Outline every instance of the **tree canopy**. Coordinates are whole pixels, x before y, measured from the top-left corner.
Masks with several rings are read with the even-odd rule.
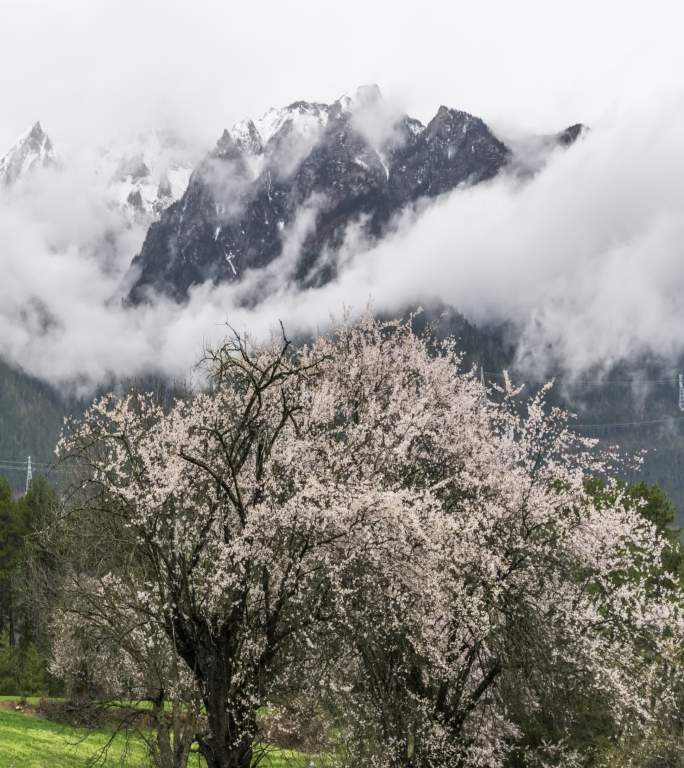
[[[609,479],[617,458],[571,430],[565,412],[545,405],[546,388],[526,399],[508,382],[495,394],[461,366],[456,344],[414,334],[409,323],[381,323],[368,316],[357,323],[342,323],[310,344],[294,347],[284,335],[258,345],[236,334],[206,357],[210,388],[168,406],[138,392],[101,397],[61,440],[60,454],[76,463],[82,481],[68,516],[90,534],[80,542],[89,552],[83,570],[68,574],[72,597],[64,612],[75,611],[75,594],[118,600],[155,637],[162,637],[194,682],[206,714],[196,738],[210,768],[248,768],[255,756],[258,710],[267,705],[289,708],[293,718],[314,706],[328,713],[341,750],[360,766],[498,766],[525,749],[525,760],[553,764],[578,760],[572,738],[582,704],[601,699],[616,739],[647,732],[671,703],[667,684],[680,636],[680,591],[664,586],[663,558],[671,543],[661,521],[668,509],[652,500],[654,520],[641,515],[628,490]],[[554,713],[557,722],[544,741],[525,741],[522,733],[534,713]],[[601,492],[589,482],[601,477]]]

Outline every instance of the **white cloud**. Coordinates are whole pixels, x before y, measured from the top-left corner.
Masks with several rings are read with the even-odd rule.
[[[681,353],[684,300],[682,209],[684,205],[684,103],[675,95],[684,57],[678,38],[684,14],[673,2],[546,2],[442,3],[319,3],[173,2],[0,0],[6,34],[0,54],[0,85],[6,107],[0,127],[0,148],[39,117],[65,158],[84,157],[60,175],[43,174],[18,198],[0,201],[0,354],[50,381],[92,383],[113,373],[134,374],[150,366],[183,377],[198,357],[203,341],[220,338],[225,321],[263,333],[281,318],[295,331],[323,324],[346,303],[361,308],[370,297],[380,309],[396,309],[407,301],[438,298],[456,306],[474,321],[513,320],[521,328],[524,360],[539,368],[559,360],[573,370],[650,350],[665,356]],[[105,141],[114,131],[177,126],[201,146],[211,146],[226,124],[300,98],[330,101],[357,83],[374,81],[415,116],[427,119],[441,102],[480,114],[503,131],[523,127],[545,133],[583,119],[594,129],[584,142],[556,156],[544,171],[526,185],[506,178],[449,196],[413,219],[401,222],[395,235],[373,249],[365,249],[351,230],[339,280],[323,289],[298,293],[283,283],[263,305],[248,310],[239,305],[246,287],[197,288],[187,308],[163,302],[129,311],[112,299],[145,233],[139,229],[121,230],[119,221],[93,190],[87,157],[73,150]],[[291,246],[306,227],[306,215],[293,230]]]
[[[101,246],[78,252],[67,245],[76,231],[97,244],[109,215],[79,182],[78,174],[44,175],[32,194],[0,210],[0,235],[4,278],[0,284],[0,352],[31,372],[54,381],[99,380],[111,373],[135,374],[151,367],[183,377],[198,357],[203,341],[219,339],[225,322],[262,334],[282,319],[293,332],[323,325],[346,304],[362,309],[370,298],[379,310],[397,310],[410,301],[440,300],[453,305],[475,322],[512,321],[521,329],[523,359],[537,368],[560,363],[575,371],[648,351],[667,357],[682,352],[684,319],[684,156],[679,149],[684,129],[684,101],[678,99],[657,111],[627,115],[595,126],[586,138],[567,151],[558,151],[541,174],[525,184],[507,176],[448,196],[416,215],[406,214],[394,234],[375,247],[365,249],[352,228],[338,281],[323,288],[299,292],[290,287],[276,265],[267,273],[271,296],[257,307],[245,308],[242,299],[264,276],[248,275],[244,286],[198,287],[185,308],[161,300],[153,306],[127,310],[110,300],[143,233],[128,231],[111,240],[104,261]],[[294,226],[283,259],[290,265],[293,249],[311,223],[309,209]]]

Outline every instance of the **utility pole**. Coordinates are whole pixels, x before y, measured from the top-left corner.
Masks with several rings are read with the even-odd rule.
[[[26,493],[29,493],[30,485],[32,481],[32,467],[31,456],[28,456],[27,462],[26,485]]]

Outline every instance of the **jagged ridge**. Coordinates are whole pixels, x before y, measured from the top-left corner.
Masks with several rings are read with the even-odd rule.
[[[137,304],[156,291],[183,302],[192,287],[210,280],[216,283],[239,280],[245,270],[263,268],[282,255],[286,237],[297,232],[297,259],[283,266],[282,280],[292,279],[305,286],[328,282],[335,274],[335,260],[324,256],[337,252],[351,223],[357,223],[363,235],[371,239],[382,236],[394,215],[422,198],[433,198],[463,185],[480,183],[496,176],[510,161],[512,152],[479,117],[443,106],[426,126],[405,114],[388,117],[378,86],[367,86],[328,105],[298,101],[280,110],[271,109],[260,120],[244,120],[224,132],[212,153],[194,171],[185,194],[151,226],[141,252],[133,261],[134,276],[129,301]],[[569,145],[582,133],[578,124],[553,137],[554,145]],[[296,220],[304,212],[308,227]]]
[[[103,194],[108,205],[121,212],[126,220],[135,219],[147,224],[160,215],[163,209],[182,196],[187,187],[196,156],[172,135],[157,133],[150,133],[100,149],[93,161],[93,194]],[[52,141],[37,121],[9,150],[0,160],[0,186],[11,193],[13,186],[23,180],[30,180],[34,171],[44,168],[66,168],[68,164],[57,158]]]

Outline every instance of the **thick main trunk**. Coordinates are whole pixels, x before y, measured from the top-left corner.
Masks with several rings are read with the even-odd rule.
[[[207,768],[250,768],[253,756],[253,751],[251,744],[247,745],[240,745],[236,748],[231,748],[220,751],[216,751],[212,749],[207,750],[205,745],[201,747],[202,754],[206,761]]]
[[[233,738],[229,731],[222,733],[215,733],[212,729],[209,735],[200,740],[200,750],[207,763],[207,768],[250,768],[253,758],[253,735],[248,733]]]
[[[253,760],[257,709],[246,692],[250,688],[249,681],[243,679],[236,689],[235,669],[240,649],[240,623],[243,619],[238,610],[238,615],[230,620],[217,632],[213,632],[204,618],[196,616],[194,624],[190,626],[179,612],[174,614],[169,622],[170,634],[179,653],[194,672],[206,712],[207,728],[205,733],[197,735],[197,741],[208,768],[250,768]]]
[[[208,733],[199,740],[200,748],[209,768],[250,768],[252,763],[256,721],[256,710],[249,706],[245,707],[239,702],[229,702],[224,688],[220,684],[209,687],[204,701],[207,715]]]

